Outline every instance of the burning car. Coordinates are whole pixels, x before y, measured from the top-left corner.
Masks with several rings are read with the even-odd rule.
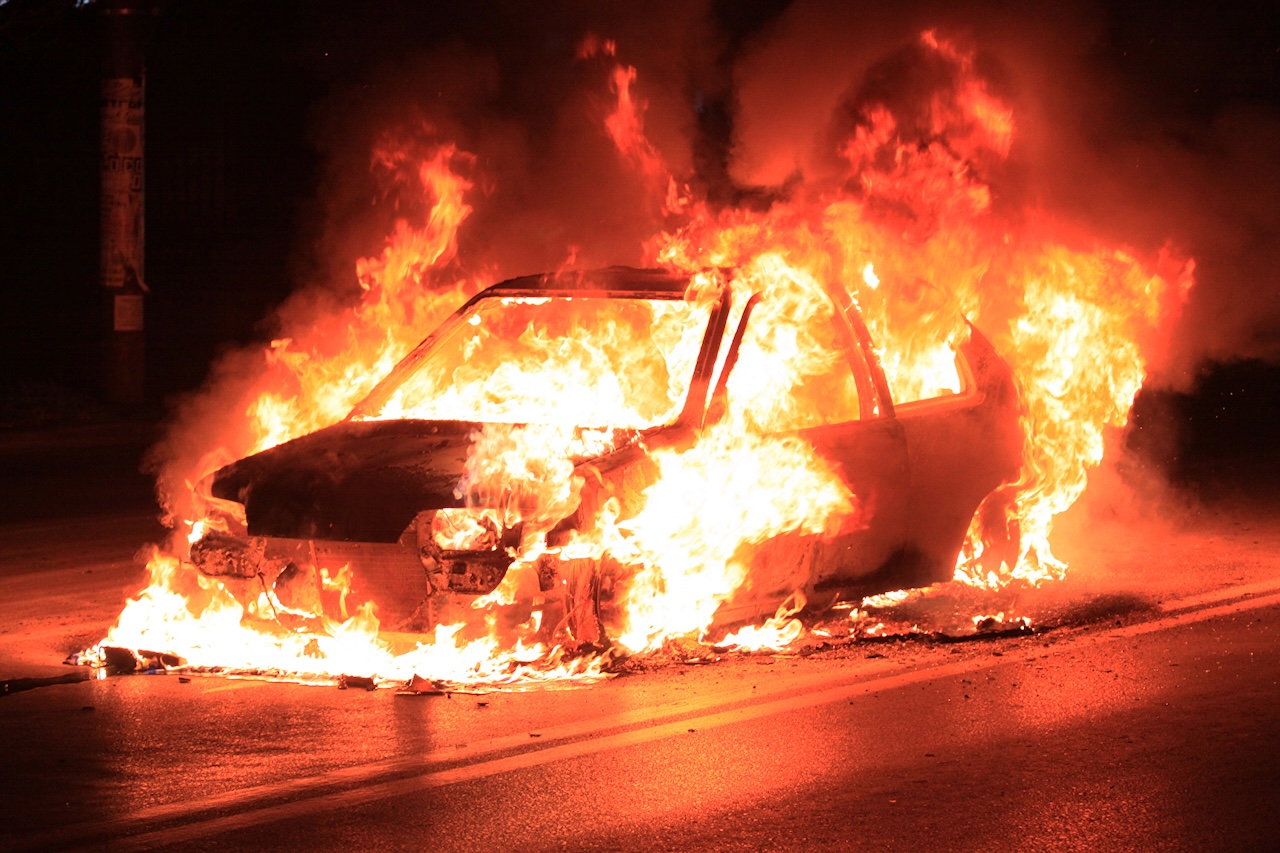
[[[401,361],[343,421],[239,460],[217,471],[207,484],[211,519],[189,554],[198,571],[253,594],[267,591],[280,610],[305,616],[343,607],[334,580],[350,566],[351,594],[376,601],[383,622],[419,630],[441,623],[479,598],[541,610],[542,630],[599,645],[621,630],[623,599],[644,594],[634,583],[639,566],[660,561],[635,520],[658,502],[650,487],[664,475],[659,460],[690,452],[713,434],[754,434],[756,456],[796,448],[849,499],[814,525],[760,525],[735,539],[729,550],[744,570],[736,584],[715,594],[713,621],[726,626],[770,613],[796,591],[814,608],[845,598],[949,579],[973,516],[987,496],[1019,474],[1022,442],[1018,395],[1010,369],[981,334],[966,324],[954,352],[956,387],[927,399],[895,403],[870,334],[851,295],[837,287],[810,288],[795,305],[750,277],[716,269],[695,275],[615,267],[602,270],[521,277],[495,285],[473,297]],[[686,493],[689,503],[663,495],[664,511],[685,515],[730,495]],[[803,335],[769,320],[794,314],[806,305]],[[779,485],[805,482],[783,471]]]

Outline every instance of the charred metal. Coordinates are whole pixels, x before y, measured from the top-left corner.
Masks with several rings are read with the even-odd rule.
[[[661,271],[612,268],[562,277],[532,276],[499,284],[474,298],[397,366],[343,422],[237,461],[214,474],[212,496],[244,507],[244,535],[212,531],[191,547],[191,560],[204,574],[247,582],[256,579],[300,604],[315,603],[305,589],[324,599],[318,570],[350,565],[361,591],[379,603],[380,611],[416,628],[430,627],[436,602],[491,593],[503,582],[529,530],[504,518],[500,495],[488,503],[461,492],[468,451],[483,423],[446,420],[368,420],[432,353],[433,347],[483,299],[554,297],[685,299],[689,278]],[[794,432],[831,465],[862,505],[859,514],[823,536],[784,534],[753,548],[749,581],[723,603],[715,621],[725,625],[769,613],[796,590],[818,609],[841,599],[949,579],[972,517],[989,495],[1016,478],[1021,462],[1020,404],[1012,373],[987,340],[972,326],[956,350],[959,392],[925,400],[895,404],[866,326],[849,297],[832,291],[836,344],[856,384],[859,410]],[[712,307],[684,403],[674,421],[643,431],[617,431],[607,453],[572,460],[584,484],[573,512],[541,529],[547,548],[557,548],[591,527],[605,504],[618,507],[624,519],[639,509],[658,472],[649,454],[660,447],[683,448],[723,415],[726,384],[759,295],[752,296],[734,323],[730,323],[729,284]],[[579,642],[603,643],[621,568],[607,559],[567,559],[544,555],[533,561],[536,594],[560,608],[553,630],[568,630]]]

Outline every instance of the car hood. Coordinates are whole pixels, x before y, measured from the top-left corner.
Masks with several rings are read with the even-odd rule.
[[[462,477],[472,435],[482,424],[453,421],[393,420],[385,421],[345,421],[244,458],[215,472],[210,490],[215,497],[244,504],[249,535],[307,539],[394,543],[421,510],[463,506],[454,491]]]

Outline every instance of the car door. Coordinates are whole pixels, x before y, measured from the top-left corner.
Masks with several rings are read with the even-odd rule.
[[[843,309],[830,313],[831,328],[811,337],[830,350],[830,372],[794,386],[791,390],[804,404],[800,427],[778,435],[794,435],[806,440],[854,494],[856,511],[833,521],[822,535],[787,533],[752,548],[748,580],[721,608],[715,621],[726,624],[773,612],[790,594],[801,591],[809,605],[821,608],[831,604],[841,592],[858,588],[901,553],[909,526],[909,462],[904,431],[894,415],[888,391],[869,345],[864,347],[865,328],[855,327]],[[743,339],[741,323],[731,346],[736,349]],[[734,369],[736,357],[732,349],[724,372]],[[751,322],[750,305],[741,322]]]

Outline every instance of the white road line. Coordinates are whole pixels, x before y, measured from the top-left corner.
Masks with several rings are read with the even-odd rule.
[[[133,815],[22,841],[41,849],[56,844],[87,844],[107,836],[113,849],[143,849],[181,843],[220,833],[345,808],[605,751],[673,737],[693,729],[707,730],[815,706],[846,701],[919,683],[1016,663],[1007,658],[983,657],[920,669],[885,666],[833,687],[829,673],[791,680],[766,695],[790,694],[767,700],[740,688],[689,702],[678,702],[546,729],[534,749],[460,766],[432,770],[430,766],[531,745],[528,733],[501,737],[458,748],[439,749],[422,756],[351,767],[312,777],[230,793],[192,803],[178,803],[146,810]],[[1068,639],[1054,646],[1054,651],[1134,637],[1280,604],[1280,592],[1195,610],[1175,606],[1177,613],[1150,621]],[[231,808],[245,810],[176,826],[146,831],[148,825]],[[743,706],[662,723],[655,721],[691,711],[722,706],[736,702],[750,702]],[[654,724],[606,734],[609,729],[646,722]],[[1258,584],[1234,588],[1237,595],[1248,595]],[[287,796],[310,794],[306,799],[270,803]],[[403,773],[414,775],[380,782],[378,778]],[[335,785],[359,785],[334,791]],[[264,804],[243,809],[255,800]],[[1212,594],[1226,598],[1226,590]]]
[[[1216,606],[1181,612],[1149,622],[1141,622],[1110,630],[1098,635],[1097,642],[1143,635],[1180,626],[1208,620],[1221,616],[1231,615],[1280,604],[1280,593],[1270,595],[1247,598]]]
[[[1276,578],[1212,591],[1189,596],[1160,604],[1160,609],[1166,612],[1174,612],[1241,598],[1248,596],[1280,591],[1280,578]]]
[[[225,683],[216,686],[208,687],[202,687],[201,692],[206,694],[222,692],[262,686],[272,682],[265,680],[241,679],[229,680]]]
[[[808,691],[838,683],[873,679],[905,670],[904,666],[887,661],[877,661],[861,666],[857,672],[833,676],[830,672],[791,677],[761,687],[737,687],[661,704],[538,729],[536,742],[527,731],[436,749],[421,755],[406,756],[338,769],[315,775],[231,791],[192,802],[175,802],[145,809],[112,822],[123,829],[190,817],[205,812],[214,812],[244,807],[247,803],[272,801],[300,795],[317,795],[333,789],[372,782],[387,776],[428,772],[434,767],[536,745],[540,747],[570,739],[592,736],[613,730],[675,717],[684,717],[709,709],[779,694]],[[214,690],[266,684],[271,682],[247,679]],[[432,701],[407,697],[405,701]]]
[[[888,676],[868,681],[792,696],[697,717],[561,745],[381,783],[375,783],[348,790],[139,835],[125,841],[120,849],[142,849],[184,842],[262,824],[351,807],[490,776],[685,734],[691,728],[703,731],[811,707],[842,702],[919,683],[1001,666],[1009,662],[1002,659],[977,658]],[[1280,593],[1180,614],[1084,637],[1070,645],[1098,643],[1143,635],[1273,605],[1280,606]]]

